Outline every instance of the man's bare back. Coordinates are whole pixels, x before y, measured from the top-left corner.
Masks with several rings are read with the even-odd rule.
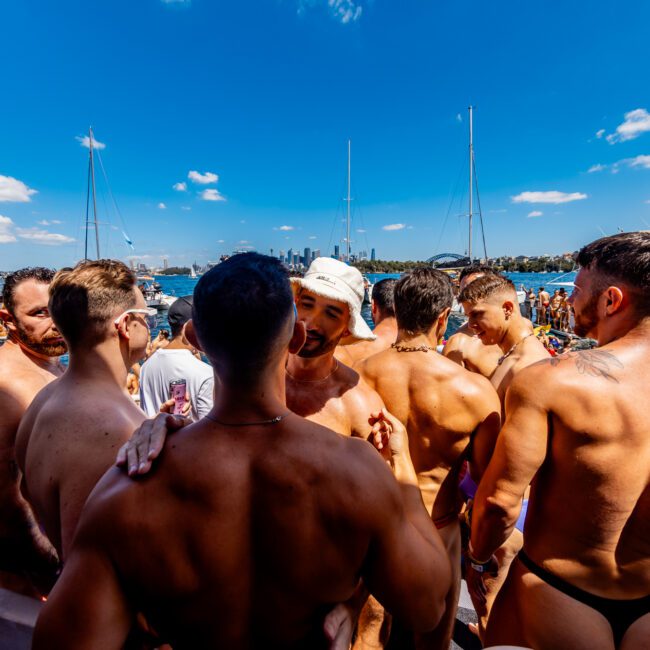
[[[483,345],[466,323],[448,339],[443,349],[444,356],[472,372],[477,373],[485,377],[490,377],[496,368],[498,360],[502,353],[497,345]]]
[[[525,530],[524,553],[536,564],[582,590],[609,599],[636,599],[650,594],[650,489],[649,485],[650,443],[647,420],[639,410],[639,397],[645,394],[650,377],[645,354],[613,344],[593,351],[570,352],[524,370],[508,394],[508,417],[490,473],[502,471],[500,447],[520,444],[530,470],[537,469],[532,484]],[[534,647],[549,647],[542,626],[536,623],[540,597],[555,626],[581,632],[573,607],[566,608],[566,597],[517,562],[493,608],[486,639],[489,643],[512,642],[532,643]],[[592,631],[586,639],[593,649],[600,634],[607,639],[608,623],[584,606],[577,606],[580,621],[584,615]],[[633,639],[650,638],[650,615],[643,617]],[[533,477],[531,471],[517,476],[516,493],[521,484]],[[514,629],[509,636],[505,631],[514,624]],[[498,482],[506,490],[506,482]]]
[[[476,433],[475,453],[479,462],[477,469],[485,470],[500,427],[499,406],[497,396],[487,380],[474,373],[469,372],[435,352],[400,352],[393,348],[363,361],[360,370],[368,384],[377,391],[388,408],[408,429],[411,454],[426,507],[431,512],[435,504],[434,518],[447,516],[457,507],[457,482],[439,495],[438,490],[453,467],[458,471],[471,437]]]
[[[40,393],[27,411],[18,432],[16,447],[18,461],[23,470],[26,493],[40,522],[62,558],[67,556],[80,513],[91,490],[104,473],[113,465],[118,450],[130,437],[146,416],[117,384],[80,382],[65,375],[51,384]]]

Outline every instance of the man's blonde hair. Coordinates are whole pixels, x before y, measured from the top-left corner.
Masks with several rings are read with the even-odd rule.
[[[132,271],[124,264],[118,260],[103,259],[103,260],[79,262],[74,268],[64,268],[57,272],[49,288],[49,310],[57,327],[70,346],[83,342],[87,344],[97,343],[105,338],[109,321],[118,310],[123,311],[133,307],[136,302],[135,286],[136,280]]]

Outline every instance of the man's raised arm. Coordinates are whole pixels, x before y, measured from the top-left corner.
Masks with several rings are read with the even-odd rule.
[[[368,457],[376,466],[376,480],[372,488],[378,499],[374,533],[362,575],[364,582],[384,607],[413,631],[424,632],[435,628],[445,610],[444,600],[451,584],[451,570],[447,553],[424,505],[408,450],[408,442],[404,428],[397,419],[384,413],[383,417],[390,420],[393,429],[390,441],[396,482],[385,464],[369,449]]]
[[[479,485],[472,513],[471,556],[478,561],[488,560],[491,556],[508,538],[513,530],[521,510],[524,493],[546,457],[548,436],[548,411],[544,406],[537,374],[544,371],[545,364],[526,368],[512,383],[506,395],[506,421],[498,438],[494,454]]]

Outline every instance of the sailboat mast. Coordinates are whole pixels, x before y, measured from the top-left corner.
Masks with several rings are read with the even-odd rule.
[[[92,189],[94,222],[96,245],[96,251],[97,259],[100,260],[100,252],[99,237],[97,216],[96,195],[93,149],[93,141],[92,126],[89,129],[89,141],[90,163]],[[86,258],[87,256],[87,250],[86,252]]]
[[[347,195],[347,223],[346,246],[347,255],[346,256],[346,261],[350,262],[350,225],[351,221],[350,217],[351,211],[351,141],[349,138],[348,143],[348,162]]]
[[[471,264],[472,260],[472,230],[473,208],[473,108],[470,104],[469,109],[469,231],[468,254]]]

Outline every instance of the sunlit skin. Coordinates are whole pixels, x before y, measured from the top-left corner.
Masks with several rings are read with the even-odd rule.
[[[468,323],[464,323],[448,340],[443,350],[443,355],[466,369],[489,378],[493,372],[502,353],[498,346],[484,344],[470,327]],[[474,280],[482,277],[485,273],[474,273],[464,277],[461,281],[459,288],[461,292]]]
[[[65,344],[51,318],[48,308],[48,284],[29,279],[15,286],[13,314],[6,309],[0,310],[0,318],[5,322],[9,338],[0,349],[0,467],[0,547],[6,549],[2,562],[12,573],[0,572],[0,585],[30,595],[37,595],[48,589],[54,578],[56,559],[53,549],[35,524],[31,509],[20,493],[18,472],[15,464],[14,449],[16,432],[23,414],[38,392],[64,372],[58,357],[66,351]],[[38,586],[36,592],[29,579],[17,575],[27,570],[34,577]]]
[[[641,598],[650,593],[650,576],[648,459],[650,455],[647,418],[642,408],[649,380],[650,320],[635,313],[634,303],[639,290],[609,279],[592,270],[582,268],[575,281],[576,287],[570,299],[581,334],[597,338],[599,348],[568,353],[528,367],[516,378],[507,394],[506,422],[500,434],[494,456],[480,484],[475,503],[472,530],[472,545],[476,558],[486,558],[508,537],[520,512],[522,497],[532,480],[526,523],[524,550],[533,562],[586,592],[613,599]],[[581,648],[613,650],[612,629],[601,613],[555,589],[516,560],[493,606],[485,640],[487,646],[503,644],[539,648]],[[644,615],[628,628],[618,649],[646,648],[650,635],[650,614]]]
[[[39,393],[23,417],[16,439],[16,457],[25,475],[23,482],[25,491],[46,532],[62,559],[66,557],[83,504],[97,481],[112,464],[118,449],[144,420],[146,415],[133,403],[125,388],[128,371],[144,355],[149,337],[149,331],[143,313],[122,314],[124,307],[116,306],[115,311],[106,321],[104,339],[90,345],[82,341],[70,341],[70,365],[65,375]],[[134,289],[134,301],[129,308],[144,309],[147,305],[140,290]]]

